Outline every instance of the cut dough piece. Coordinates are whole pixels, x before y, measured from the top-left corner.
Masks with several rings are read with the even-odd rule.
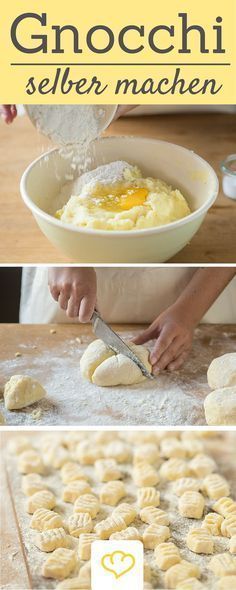
[[[183,560],[178,563],[170,568],[165,575],[165,587],[169,589],[174,589],[182,582],[188,579],[193,577],[198,578],[200,577],[200,570],[197,564],[191,563],[185,560]]]
[[[236,386],[235,386],[218,389],[210,393],[206,398],[204,402],[205,413],[206,421],[208,425],[236,425]]]
[[[217,577],[221,577],[231,575],[236,575],[236,557],[235,557],[229,553],[221,553],[223,554],[218,554],[213,557],[208,565],[208,567]]]
[[[95,533],[99,535],[100,539],[105,540],[109,539],[109,538],[113,533],[122,531],[123,530],[127,528],[125,520],[118,514],[114,514],[110,516],[96,524],[94,529]]]
[[[51,491],[45,489],[36,492],[33,494],[28,498],[27,507],[27,511],[29,514],[33,514],[38,509],[42,508],[50,510],[54,508],[56,504],[56,499],[54,495]]]
[[[64,548],[58,548],[48,557],[43,566],[42,573],[43,576],[49,578],[62,579],[67,578],[70,574],[75,568],[78,562],[76,552],[70,549]]]
[[[107,347],[102,340],[94,340],[85,351],[80,361],[80,365],[82,376],[97,385],[102,386],[132,385],[142,382],[145,378],[138,366],[131,360],[127,357],[121,354],[116,354]],[[148,370],[151,371],[151,365],[148,360],[149,356],[149,352],[145,347],[136,345],[132,343],[128,343],[130,348],[140,359]]]
[[[38,381],[28,376],[18,375],[13,375],[10,379],[6,384],[4,390],[4,395],[5,405],[6,409],[10,410],[14,410],[21,409],[30,405],[38,401],[46,396],[46,391]]]
[[[155,553],[155,560],[157,564],[160,569],[165,571],[168,570],[168,569],[181,561],[181,558],[180,553],[178,548],[175,544],[170,542],[168,543],[165,542],[156,546]]]
[[[145,549],[155,549],[159,544],[163,543],[170,538],[170,531],[169,527],[161,525],[149,525],[145,530],[143,534],[143,541]]]
[[[137,511],[135,507],[132,505],[125,503],[121,503],[113,510],[112,515],[117,514],[118,514],[122,517],[128,527],[133,521],[134,521],[137,515]]]
[[[110,537],[110,540],[125,540],[129,541],[133,540],[137,540],[141,541],[142,539],[141,533],[134,527],[128,527],[128,528],[120,532],[113,533]]]
[[[202,523],[201,527],[206,530],[210,534],[214,536],[220,536],[221,534],[221,525],[224,519],[222,518],[224,517],[219,514],[213,513],[208,513],[205,517]]]
[[[35,537],[34,543],[41,551],[46,552],[51,552],[61,547],[68,548],[69,542],[69,537],[63,528],[57,528],[55,529],[50,529],[45,531],[41,533],[37,533]]]
[[[180,515],[187,518],[200,519],[202,518],[205,505],[205,501],[203,497],[199,492],[191,491],[187,491],[180,497],[179,504],[179,511]]]
[[[186,542],[189,549],[193,552],[197,554],[213,554],[214,546],[212,537],[207,531],[200,528],[197,529],[192,529],[188,532]]]
[[[213,389],[223,388],[232,386],[236,384],[236,352],[228,353],[219,357],[215,358],[211,363],[208,369],[207,376],[209,386]]]

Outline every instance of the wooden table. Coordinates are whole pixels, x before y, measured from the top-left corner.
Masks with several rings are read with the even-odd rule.
[[[47,397],[37,404],[19,411],[5,411],[3,400],[0,404],[0,412],[4,413],[7,424],[13,426],[41,426],[62,425],[122,427],[132,425],[138,426],[205,425],[203,402],[206,395],[210,392],[206,377],[207,369],[213,358],[228,352],[236,351],[236,325],[201,325],[195,332],[193,349],[189,359],[181,370],[174,373],[164,372],[154,380],[147,380],[137,385],[125,387],[98,387],[82,378],[79,368],[79,361],[84,350],[94,338],[90,325],[61,324],[55,325],[27,325],[1,324],[0,329],[0,341],[2,345],[0,351],[0,389],[13,374],[27,374],[39,380],[47,391]],[[129,341],[144,326],[126,325],[115,325],[114,328]],[[14,357],[19,351],[22,356]]]
[[[16,435],[13,431],[1,435],[1,452],[2,456],[1,467],[1,498],[5,498],[0,507],[2,527],[1,538],[1,589],[12,590],[30,590],[35,589],[52,590],[57,587],[57,582],[51,579],[45,579],[42,586],[41,568],[48,555],[44,553],[36,552],[33,542],[33,531],[29,532],[29,516],[25,512],[25,505],[26,499],[20,491],[21,477],[16,470],[16,459],[7,453],[7,444]],[[236,434],[232,432],[223,432],[219,439],[216,432],[216,437],[205,440],[204,444],[207,452],[216,460],[220,474],[224,476],[230,484],[232,497],[235,498],[236,488],[235,450]],[[218,552],[224,552],[228,547],[228,540],[224,538],[214,538]],[[34,442],[40,436],[32,432],[25,433]],[[58,503],[56,510],[61,511],[62,505]],[[72,506],[68,504],[68,513],[72,510]],[[56,483],[54,490],[59,495]],[[190,559],[191,555],[187,555],[184,559]],[[205,568],[201,566],[201,574]],[[174,525],[172,529],[175,535]],[[161,498],[163,499],[161,490]],[[203,563],[207,561],[203,559]]]
[[[19,117],[10,127],[0,121],[0,235],[0,263],[63,263],[68,262],[49,242],[39,229],[31,214],[21,200],[19,190],[19,181],[24,170],[31,161],[48,149],[50,145],[49,141],[38,134],[26,117]],[[197,152],[211,164],[220,176],[219,170],[220,162],[229,154],[235,152],[236,140],[236,115],[222,114],[211,114],[183,114],[125,118],[117,121],[111,125],[107,134],[116,135],[127,134],[158,138],[182,145]],[[202,227],[190,243],[177,255],[173,258],[171,262],[216,263],[221,262],[236,263],[236,242],[235,238],[236,218],[236,202],[226,198],[221,191],[214,206],[209,212]]]

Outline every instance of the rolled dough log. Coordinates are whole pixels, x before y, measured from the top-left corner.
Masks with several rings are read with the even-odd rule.
[[[81,356],[80,367],[82,376],[97,385],[102,386],[132,385],[142,382],[145,378],[141,371],[134,362],[127,357],[121,354],[116,354],[105,345],[103,341],[98,339],[92,342],[85,351],[82,357]],[[151,372],[151,365],[148,360],[149,356],[149,352],[145,347],[136,345],[132,343],[128,343],[129,347],[131,348],[144,364],[147,369]]]
[[[3,415],[2,414],[1,412],[0,414],[0,425],[1,425],[5,424],[5,420]]]
[[[206,398],[204,404],[206,421],[208,425],[236,425],[236,386],[231,387],[227,387],[218,389],[210,393]]]
[[[236,352],[232,352],[216,358],[212,361],[209,367],[207,374],[208,383],[211,388],[214,389],[236,385]]]
[[[34,403],[46,396],[46,392],[40,383],[36,380],[28,376],[18,375],[13,375],[10,379],[6,384],[4,390],[4,395],[5,405],[6,409],[11,410],[21,409]]]

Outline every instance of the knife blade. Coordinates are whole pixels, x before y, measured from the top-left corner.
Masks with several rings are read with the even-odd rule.
[[[143,363],[137,356],[114,330],[103,320],[98,312],[94,311],[91,319],[93,326],[93,330],[96,336],[100,338],[107,346],[117,354],[122,354],[126,356],[132,360],[139,368],[144,376],[150,379],[154,379],[154,376],[148,371]]]

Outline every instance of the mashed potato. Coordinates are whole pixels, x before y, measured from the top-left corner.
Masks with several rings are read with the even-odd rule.
[[[173,188],[160,179],[150,178],[144,178],[138,168],[127,163],[118,161],[99,167],[92,171],[83,175],[74,183],[72,195],[62,209],[56,212],[56,217],[66,223],[81,227],[108,230],[131,230],[149,228],[164,225],[182,218],[190,214],[191,212],[186,200],[179,190]]]

